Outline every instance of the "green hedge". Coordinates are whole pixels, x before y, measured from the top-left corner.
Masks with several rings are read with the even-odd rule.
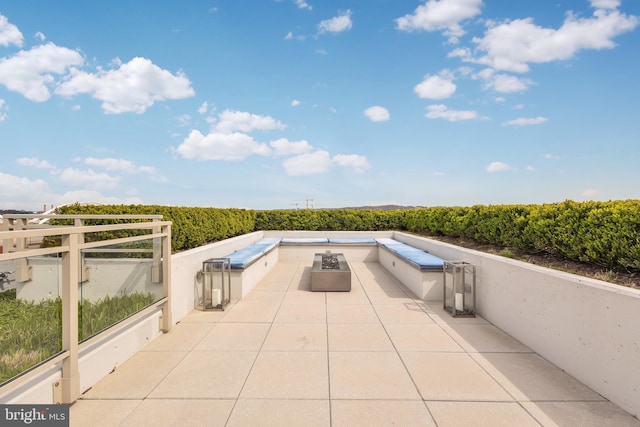
[[[183,207],[152,205],[83,205],[75,204],[58,208],[56,212],[60,214],[133,215],[162,215],[164,221],[172,221],[172,251],[186,250],[212,242],[254,231],[256,215],[254,210],[211,208]],[[115,223],[123,221],[114,221],[97,220],[85,222],[87,225],[96,224]]]
[[[478,241],[563,256],[570,259],[615,268],[640,269],[640,201],[636,200],[601,202],[582,202],[566,201],[561,203],[537,205],[509,205],[419,209],[406,212],[404,230],[418,233],[470,238]]]
[[[70,206],[60,209],[58,213],[91,214],[162,214],[165,220],[172,220],[172,250],[183,250],[257,230],[283,230],[362,231],[395,230],[424,234],[467,238],[482,242],[563,256],[573,260],[592,263],[611,268],[640,269],[640,200],[601,202],[581,202],[567,201],[560,203],[537,205],[479,205],[468,207],[441,207],[401,210],[366,210],[348,209],[326,210],[274,210],[258,211],[239,209],[199,208],[138,205]]]
[[[261,211],[257,213],[255,230],[275,230],[348,231],[399,230],[402,226],[402,219],[405,211],[400,210],[388,211],[347,209],[325,210],[318,210],[303,209],[299,210],[277,210]]]

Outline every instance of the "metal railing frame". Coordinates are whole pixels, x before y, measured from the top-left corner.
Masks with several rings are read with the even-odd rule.
[[[138,314],[161,307],[162,311],[161,328],[165,331],[170,330],[172,323],[170,306],[171,296],[171,221],[162,221],[162,215],[35,215],[4,215],[0,239],[3,243],[3,253],[0,253],[0,261],[22,260],[29,257],[58,254],[62,256],[62,293],[62,347],[60,353],[40,364],[6,384],[1,388],[16,386],[26,382],[53,363],[62,362],[62,373],[60,403],[73,403],[80,395],[79,352],[82,346],[78,339],[78,286],[80,282],[80,269],[83,250],[108,245],[153,239],[152,281],[156,283],[163,282],[163,297]],[[118,230],[151,230],[150,234],[85,243],[85,233],[112,231]],[[60,246],[45,248],[29,248],[28,240],[42,238],[48,236],[61,236]],[[29,222],[35,218],[42,218],[43,216],[74,220],[74,226],[51,226]],[[146,220],[147,221],[104,225],[84,226],[86,219]],[[118,324],[119,327],[133,322],[140,317],[135,315]],[[111,332],[111,327],[92,338],[97,338]]]

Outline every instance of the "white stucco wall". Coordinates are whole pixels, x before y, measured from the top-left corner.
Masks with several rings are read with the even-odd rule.
[[[477,265],[477,313],[583,383],[635,416],[640,414],[640,291],[499,256],[461,248],[456,246],[403,233],[395,233],[394,238],[424,249],[444,259],[465,261]]]

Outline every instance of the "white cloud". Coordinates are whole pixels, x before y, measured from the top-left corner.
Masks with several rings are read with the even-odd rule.
[[[178,121],[179,121],[181,126],[187,126],[190,124],[192,117],[188,114],[183,114],[178,117]]]
[[[79,52],[66,48],[57,46],[51,42],[46,44],[37,46],[29,50],[22,50],[13,56],[0,59],[0,83],[10,90],[21,94],[31,101],[44,102],[50,98],[50,92],[47,86],[53,83],[55,79],[52,74],[64,74],[69,67],[83,65],[84,59]]]
[[[269,116],[258,115],[246,112],[236,111],[228,109],[219,114],[219,119],[215,127],[215,131],[223,133],[229,133],[237,131],[244,132],[250,132],[254,130],[268,130],[283,129],[287,126],[275,119]]]
[[[501,93],[508,93],[523,92],[527,90],[532,83],[529,79],[525,79],[505,74],[495,74],[485,83],[485,88],[489,88]]]
[[[205,136],[197,130],[193,130],[175,150],[182,157],[188,159],[193,159],[201,161],[218,160],[241,160],[252,154],[265,155],[271,154],[271,149],[265,144],[256,142],[252,137],[244,133],[235,132],[231,133],[212,132]]]
[[[465,47],[459,47],[457,48],[456,48],[447,55],[448,58],[453,58],[457,57],[462,59],[464,61],[471,61],[472,55],[472,53],[470,49]]]
[[[361,174],[365,173],[371,167],[366,157],[359,155],[352,154],[350,155],[337,155],[333,157],[333,162],[338,165],[344,167],[348,168],[352,168],[356,173]]]
[[[486,167],[486,171],[490,173],[494,173],[499,172],[508,171],[512,169],[511,166],[505,163],[499,161],[495,161],[490,164]]]
[[[17,209],[38,210],[42,209],[43,204],[52,204],[55,206],[66,203],[83,202],[88,202],[110,204],[140,204],[144,202],[140,198],[134,197],[122,198],[118,197],[106,196],[95,190],[77,190],[69,191],[63,194],[56,194],[52,192],[47,182],[39,179],[34,180],[11,175],[0,172],[0,200],[3,200],[3,207],[6,209]]]
[[[200,106],[197,111],[200,114],[206,114],[208,110],[209,106],[209,103],[206,101],[204,101]]]
[[[86,93],[101,101],[104,112],[115,114],[129,112],[142,113],[156,102],[171,99],[181,99],[193,96],[195,93],[188,78],[181,72],[174,74],[155,65],[147,58],[137,57],[126,63],[120,65],[117,69],[107,70],[100,69],[95,73],[88,73],[74,68],[66,79],[58,87],[55,92],[60,95],[69,96]]]
[[[560,156],[551,154],[552,153],[547,153],[543,155],[543,158],[551,160],[557,160],[561,158]]]
[[[91,169],[83,170],[72,168],[65,168],[59,176],[61,181],[67,184],[94,190],[99,190],[112,189],[118,186],[120,179],[119,177],[115,177],[105,173],[96,172]]]
[[[446,105],[440,104],[432,105],[427,107],[428,112],[425,116],[430,119],[434,119],[441,118],[453,122],[457,121],[474,119],[478,118],[477,112],[472,110],[450,110]]]
[[[453,75],[448,70],[444,70],[438,75],[427,75],[422,82],[414,87],[414,91],[420,98],[433,99],[444,99],[448,98],[454,94],[457,88],[457,87],[453,82]]]
[[[22,48],[24,42],[24,38],[18,27],[10,23],[4,15],[0,14],[0,45],[7,47],[10,45],[15,45]]]
[[[299,100],[295,99],[291,101],[291,106],[295,107],[300,105],[302,103]]]
[[[308,4],[305,0],[294,0],[294,2],[297,6],[298,8],[302,9],[306,9],[310,11],[312,10],[312,6]]]
[[[16,160],[17,163],[23,166],[27,166],[36,168],[41,169],[56,169],[55,166],[51,165],[47,160],[41,160],[36,157],[26,158],[28,157],[21,157]]]
[[[342,32],[348,30],[352,28],[353,23],[351,19],[351,12],[352,11],[348,10],[333,18],[321,21],[318,25],[318,29],[320,34],[328,32],[333,33],[337,33]]]
[[[296,141],[290,141],[285,138],[281,138],[270,142],[270,146],[273,150],[273,156],[277,157],[302,154],[310,152],[313,148],[306,140]]]
[[[36,37],[39,41],[44,42],[46,40],[46,36],[41,32],[39,31],[35,33],[35,39]]]
[[[0,98],[0,122],[6,120],[7,116],[6,111],[9,109],[7,108],[5,100]]]
[[[593,188],[587,188],[582,192],[582,196],[586,197],[587,198],[594,198],[598,197],[601,193],[601,191],[597,189]]]
[[[425,4],[417,7],[412,14],[408,14],[395,20],[399,30],[406,31],[423,30],[431,32],[436,31],[443,31],[445,35],[449,37],[449,41],[453,43],[457,42],[459,37],[465,34],[460,23],[481,13],[482,0],[427,0]]]
[[[543,63],[572,58],[581,49],[602,49],[615,47],[612,39],[622,33],[633,30],[638,24],[638,17],[622,14],[616,9],[597,9],[591,18],[578,18],[570,12],[559,29],[545,28],[534,24],[533,18],[518,19],[491,25],[482,38],[474,38],[477,49],[487,54],[477,59],[470,58],[468,51],[458,54],[465,60],[481,63],[498,70],[517,72],[529,72],[529,63]],[[616,2],[601,0],[591,4],[612,5]]]
[[[373,106],[368,108],[364,111],[364,115],[368,118],[373,122],[388,121],[390,117],[389,111],[385,108],[381,106]]]
[[[542,124],[548,121],[548,118],[540,116],[532,118],[519,118],[508,121],[501,124],[504,126],[526,126]]]
[[[71,203],[80,202],[97,203],[113,205],[122,205],[141,204],[144,202],[138,197],[128,197],[124,198],[112,196],[106,196],[97,191],[89,190],[76,190],[67,192],[59,196],[54,197],[59,200],[57,204]]]
[[[308,175],[315,174],[319,174],[328,172],[332,165],[332,161],[328,152],[320,150],[312,153],[304,154],[287,159],[283,162],[283,166],[287,175],[294,176]]]
[[[535,171],[537,169],[533,166],[529,165],[526,167],[526,171],[531,172]]]
[[[294,35],[294,33],[290,31],[289,31],[284,38],[286,40],[293,40],[304,41],[306,38],[306,36],[302,35]]]
[[[591,0],[591,3],[592,7],[599,9],[614,9],[618,8],[620,4],[620,0]]]
[[[138,165],[131,161],[123,159],[107,158],[94,158],[91,157],[84,159],[84,163],[90,166],[94,166],[103,168],[109,171],[122,171],[131,174],[140,174],[140,173],[148,175],[153,181],[162,182],[168,181],[169,180],[155,168],[151,166],[142,165]]]
[[[3,200],[3,208],[8,209],[23,209],[27,206],[42,206],[43,200],[48,200],[42,197],[50,195],[50,188],[46,181],[39,179],[33,180],[0,172],[0,200]]]

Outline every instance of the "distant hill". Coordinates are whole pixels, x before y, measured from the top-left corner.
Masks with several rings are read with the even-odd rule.
[[[415,209],[424,208],[421,206],[411,206],[391,205],[381,205],[377,206],[368,206],[350,207],[340,208],[343,209],[366,210],[404,210]]]
[[[34,212],[35,211],[16,210],[9,209],[5,210],[0,209],[0,215],[7,214],[33,214]]]

